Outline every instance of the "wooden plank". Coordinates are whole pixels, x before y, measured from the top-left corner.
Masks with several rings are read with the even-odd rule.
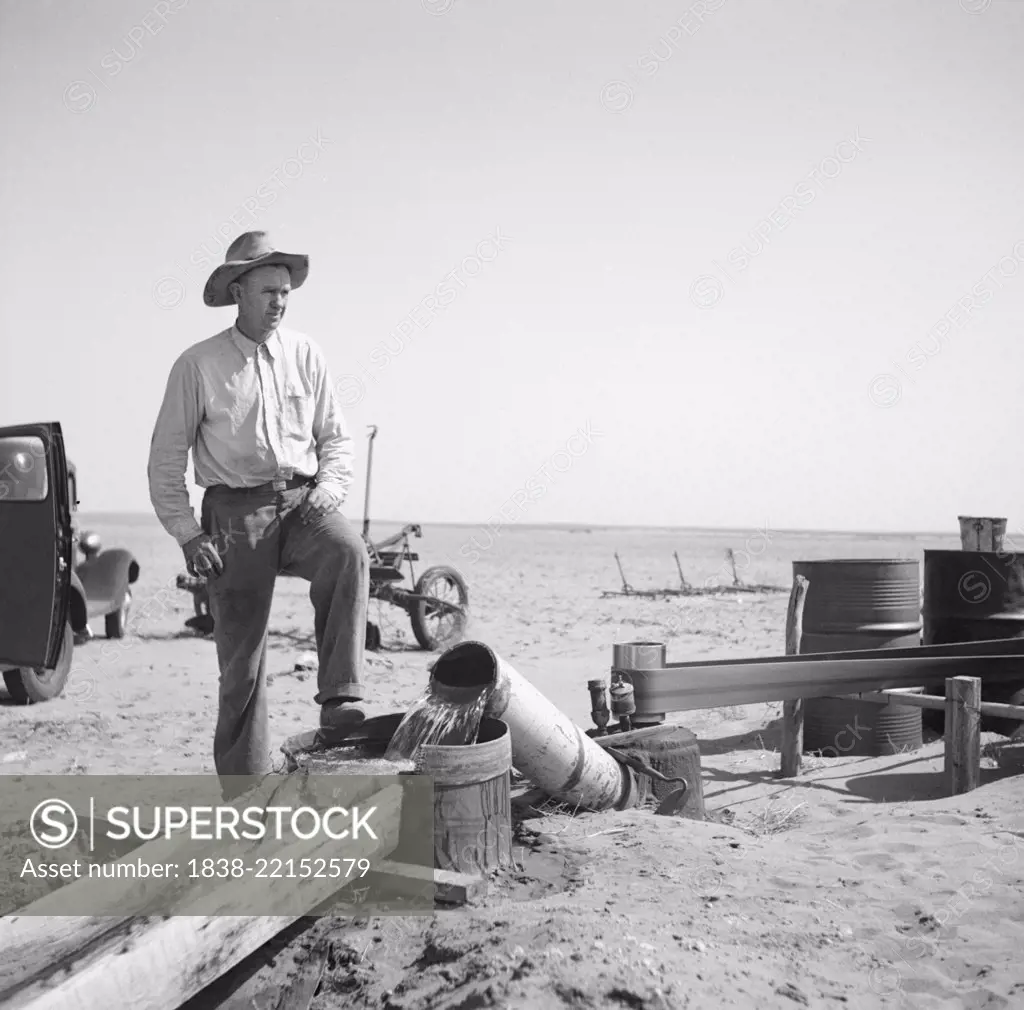
[[[160,864],[178,864],[181,873],[176,877],[123,877],[99,879],[85,876],[38,899],[28,909],[15,911],[11,916],[67,916],[69,908],[114,908],[125,917],[150,915],[156,907],[169,910],[173,902],[174,914],[207,914],[200,906],[209,903],[212,894],[221,895],[221,889],[212,889],[208,879],[190,877],[185,867],[189,860],[225,855],[224,843],[215,840],[193,841],[176,834],[169,839],[157,839],[119,854],[112,862],[121,865],[141,862],[150,867]],[[306,780],[302,774],[277,778],[230,805],[269,807],[278,805],[296,808],[307,805]],[[249,842],[244,854],[251,866],[256,859],[290,858],[294,851],[296,858],[314,858],[316,854],[303,848],[327,847],[331,840],[324,835],[288,845],[269,836]],[[372,804],[384,794],[391,803],[392,791],[401,787],[392,785],[381,790],[378,778],[359,776],[357,784],[348,786],[347,801]],[[8,950],[6,928],[9,918],[0,918],[0,950]],[[8,981],[7,965],[0,965],[0,992]],[[382,816],[390,813],[389,808],[380,808]],[[240,883],[251,887],[251,881],[243,879]]]
[[[942,697],[922,694],[915,694],[893,691],[882,691],[880,692],[864,692],[859,694],[842,696],[850,700],[858,700],[881,705],[897,704],[901,706],[928,709],[945,710],[946,704],[946,699]]]
[[[434,881],[434,899],[445,903],[461,904],[486,892],[486,882],[482,876],[451,871],[392,861],[384,861],[374,870],[374,875],[389,876],[412,881]]]
[[[1024,721],[1024,706],[1014,705],[1005,703],[987,702],[982,701],[979,707],[982,716],[999,716]]]
[[[946,679],[945,760],[945,775],[950,795],[958,795],[974,790],[978,786],[980,779],[980,714],[981,680],[977,678],[959,676]]]
[[[40,980],[2,1000],[3,1010],[111,1010],[116,1007],[137,1010],[174,1010],[294,921],[294,917],[214,917],[143,918],[106,938],[104,942],[87,951],[47,979]],[[63,969],[67,974],[62,978],[57,977]]]
[[[73,931],[61,948],[42,950],[47,968],[40,970],[36,960],[34,972],[0,993],[0,1005],[6,1010],[108,1010],[115,1007],[130,1007],[134,1010],[174,1010],[310,910],[322,905],[327,897],[364,878],[294,878],[268,896],[275,912],[283,907],[301,914],[242,916],[229,914],[250,900],[254,882],[244,877],[210,889],[210,881],[202,881],[210,891],[199,898],[206,911],[198,915],[144,916],[121,923],[110,932],[85,943]],[[398,842],[403,787],[392,784],[368,799],[379,810],[373,825],[381,840],[359,839],[344,844],[344,859],[387,857]],[[19,934],[19,924],[32,923],[24,914],[0,921],[5,958],[15,960],[29,938],[38,939],[39,929]],[[333,848],[335,857],[341,848],[337,840],[313,838],[275,849],[273,856],[282,860],[312,858]],[[51,894],[23,912],[43,914],[55,904]],[[81,880],[62,890],[95,881]]]
[[[39,974],[13,992],[0,993],[4,1008],[90,1010],[127,1005],[140,1010],[172,1010],[298,918],[298,916],[236,916],[224,914],[242,905],[253,881],[242,879],[217,887],[208,903],[216,908],[210,916],[143,917],[130,922],[83,950],[80,946],[54,960],[51,950],[49,971]],[[397,842],[402,788],[394,785],[371,797],[381,814],[377,821],[385,843],[359,840],[346,847],[346,859],[388,854]],[[289,880],[280,900],[295,908],[297,902],[313,909],[324,900],[323,884],[314,878]],[[280,859],[314,858],[310,842],[304,841],[276,851]],[[360,878],[330,881],[334,892]],[[313,849],[324,845],[313,840]],[[339,843],[326,839],[336,849]],[[59,978],[67,970],[71,976]]]
[[[0,961],[0,995],[24,978],[49,969],[54,962],[91,943],[98,942],[106,934],[127,928],[134,922],[133,907],[144,903],[148,893],[146,881],[114,880],[105,882],[109,894],[116,895],[124,913],[119,916],[86,916],[61,914],[61,907],[66,908],[67,889],[61,888],[62,895],[48,909],[45,905],[37,914],[26,916],[25,910],[0,918],[0,949],[6,953]],[[110,843],[124,850],[110,855],[115,862],[122,855],[130,860],[142,857],[149,866],[181,859],[181,839],[155,839],[133,850],[117,843]],[[269,778],[230,804],[243,807],[251,805],[266,807],[279,787]],[[218,843],[197,843],[189,849],[189,857],[204,858]],[[89,881],[76,881],[68,887],[82,887]],[[38,901],[30,907],[39,909]]]
[[[880,704],[895,704],[926,709],[945,710],[947,698],[939,696],[923,694],[914,694],[907,692],[892,690],[893,691],[867,692],[854,695],[844,696],[852,700],[859,700]],[[982,701],[978,708],[982,716],[991,716],[1002,717],[1024,721],[1024,706]]]
[[[803,746],[804,701],[801,697],[785,701],[783,709],[781,760],[781,776],[785,778],[798,775],[801,767]],[[809,581],[803,575],[797,575],[793,582],[787,613],[785,650],[787,655],[799,655],[801,645],[803,612]]]

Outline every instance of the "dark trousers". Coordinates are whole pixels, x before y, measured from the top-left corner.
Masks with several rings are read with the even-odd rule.
[[[207,583],[220,671],[219,708],[214,743],[215,766],[219,776],[262,776],[272,771],[266,676],[268,624],[277,574],[292,574],[309,581],[319,665],[316,704],[338,697],[363,698],[361,681],[369,585],[369,557],[363,540],[337,510],[303,524],[297,510],[309,490],[308,486],[277,492],[258,492],[215,487],[206,491],[202,507],[202,527],[212,538],[224,563],[224,572]]]

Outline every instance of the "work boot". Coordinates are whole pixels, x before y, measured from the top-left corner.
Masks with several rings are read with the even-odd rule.
[[[339,732],[343,733],[357,728],[366,720],[365,712],[355,701],[345,698],[330,699],[321,706],[321,712],[320,725],[321,729],[332,733]]]

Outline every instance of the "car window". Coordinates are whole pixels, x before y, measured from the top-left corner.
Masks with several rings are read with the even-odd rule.
[[[0,439],[0,501],[42,501],[46,499],[48,491],[45,444],[38,436],[8,436]]]

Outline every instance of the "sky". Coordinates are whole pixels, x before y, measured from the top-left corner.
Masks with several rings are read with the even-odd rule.
[[[678,3],[598,0],[409,0],[270,2],[0,0],[0,87],[6,155],[0,166],[0,266],[8,294],[0,303],[2,425],[58,419],[77,469],[82,511],[151,512],[146,475],[150,436],[172,361],[189,346],[232,324],[232,310],[204,307],[201,288],[238,233],[264,228],[278,248],[310,255],[309,281],[292,295],[285,322],[322,346],[357,449],[357,475],[345,513],[362,518],[369,425],[378,425],[371,479],[374,518],[424,522],[502,522],[952,532],[960,514],[1024,519],[1024,469],[1017,454],[1024,411],[1014,376],[1024,372],[1024,1],[1008,0],[682,0]]]

